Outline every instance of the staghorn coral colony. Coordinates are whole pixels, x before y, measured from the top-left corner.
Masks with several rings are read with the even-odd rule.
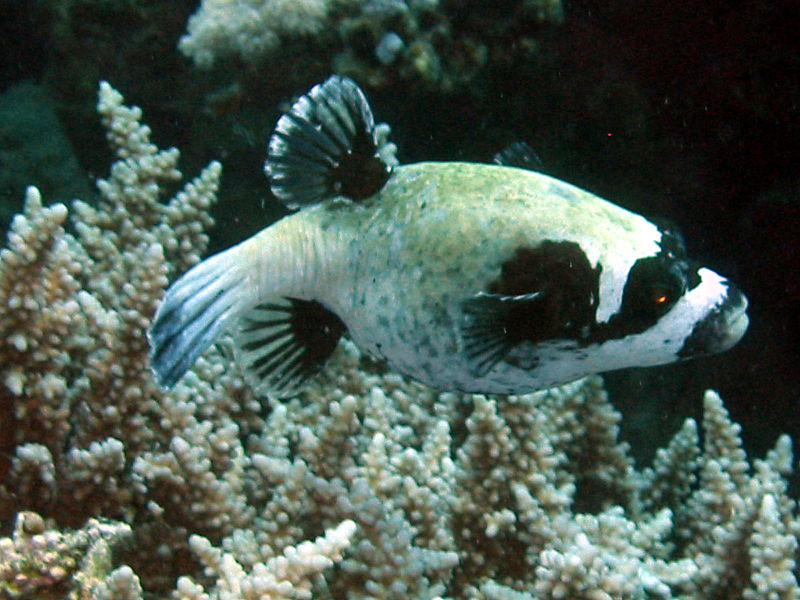
[[[200,260],[222,167],[214,162],[169,201],[162,201],[163,188],[179,181],[178,150],[156,148],[137,108],[124,107],[121,95],[103,82],[98,108],[116,157],[109,178],[98,181],[101,203],[44,206],[36,188],[27,191],[24,213],[14,218],[6,249],[0,253],[0,441],[0,523],[9,536],[0,539],[0,598],[195,599],[351,598],[520,600],[537,599],[799,599],[797,558],[800,518],[784,477],[793,469],[791,441],[782,436],[764,459],[747,460],[738,431],[715,392],[706,392],[701,428],[690,418],[648,468],[637,470],[618,434],[618,418],[597,376],[526,396],[499,398],[435,392],[385,371],[344,341],[323,374],[300,397],[284,403],[254,397],[245,386],[224,343],[205,355],[171,392],[157,388],[148,370],[145,330],[169,279]]]

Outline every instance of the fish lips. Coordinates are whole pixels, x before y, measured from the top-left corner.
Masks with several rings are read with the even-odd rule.
[[[749,320],[747,313],[748,302],[746,297],[739,288],[727,280],[720,282],[727,288],[727,292],[719,303],[701,320],[696,324],[684,345],[678,353],[679,357],[683,359],[714,354],[728,350],[741,340],[748,328]]]

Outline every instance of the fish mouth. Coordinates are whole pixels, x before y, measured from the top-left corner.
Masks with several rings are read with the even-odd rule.
[[[727,288],[727,293],[724,298],[706,317],[696,324],[691,334],[678,354],[679,358],[687,358],[714,354],[728,350],[738,343],[744,335],[749,325],[749,319],[747,313],[748,302],[746,296],[734,285],[727,281],[722,282]]]
[[[727,334],[723,340],[723,344],[718,351],[723,351],[729,349],[741,340],[745,333],[749,325],[749,319],[746,311],[747,303],[746,298],[743,306],[729,316],[727,326]]]

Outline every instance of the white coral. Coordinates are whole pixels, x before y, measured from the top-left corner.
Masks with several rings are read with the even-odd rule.
[[[356,524],[350,520],[345,520],[337,526],[328,530],[314,541],[304,541],[295,546],[285,548],[282,554],[266,561],[253,564],[249,570],[237,561],[234,555],[214,547],[209,540],[200,536],[191,536],[190,545],[203,564],[207,574],[216,578],[216,586],[208,594],[188,577],[183,577],[178,581],[177,599],[182,600],[192,600],[200,597],[221,600],[279,600],[285,598],[310,600],[313,576],[323,572],[341,559],[343,551],[349,547],[356,530]]]
[[[326,0],[203,0],[199,10],[189,19],[188,32],[179,42],[179,49],[199,66],[208,67],[220,58],[239,55],[246,62],[254,62],[278,46],[281,38],[318,34],[324,26],[328,8]]]

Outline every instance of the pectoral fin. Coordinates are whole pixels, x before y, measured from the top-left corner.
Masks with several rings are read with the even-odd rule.
[[[511,350],[522,341],[536,337],[537,313],[541,313],[540,307],[545,301],[544,293],[540,292],[517,295],[506,295],[481,292],[470,299],[464,305],[464,312],[466,320],[463,330],[465,349],[469,357],[473,362],[476,376],[483,376],[499,362],[505,359]]]

